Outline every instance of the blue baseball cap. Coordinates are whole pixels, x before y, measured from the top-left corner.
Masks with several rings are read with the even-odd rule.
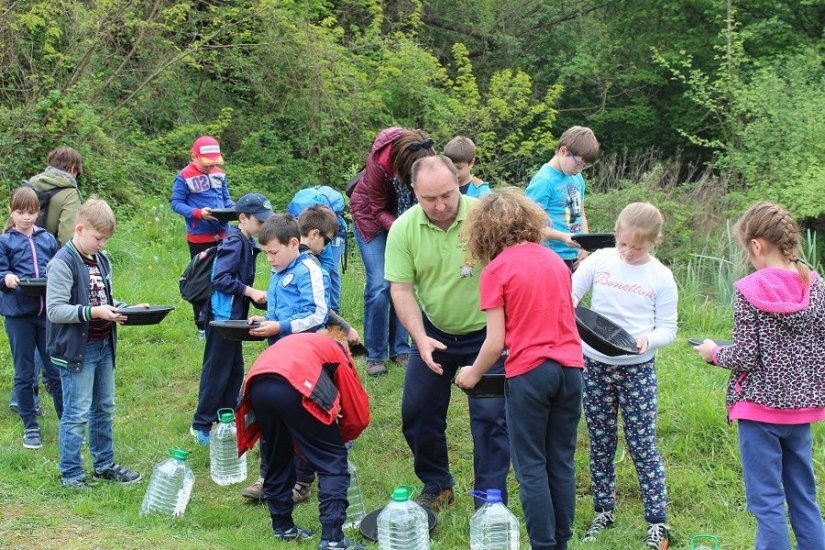
[[[266,197],[259,193],[249,193],[244,195],[236,202],[235,209],[238,214],[242,213],[248,215],[254,215],[259,221],[264,222],[274,214],[270,201]]]

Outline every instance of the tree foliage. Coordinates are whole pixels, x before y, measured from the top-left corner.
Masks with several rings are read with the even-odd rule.
[[[728,0],[671,0],[652,4],[638,0],[587,0],[573,4],[535,0],[380,1],[376,0],[228,0],[220,3],[197,0],[11,0],[0,8],[0,179],[7,188],[41,169],[47,151],[63,142],[78,148],[86,160],[84,189],[105,194],[126,205],[138,193],[166,195],[174,172],[185,164],[192,139],[208,132],[222,139],[234,192],[259,188],[284,201],[294,189],[312,183],[342,184],[362,163],[376,132],[389,125],[424,128],[441,145],[458,133],[470,136],[479,145],[479,173],[495,183],[523,184],[552,154],[556,137],[572,123],[592,126],[608,154],[656,148],[666,157],[681,155],[732,171],[735,197],[770,196],[788,202],[800,215],[817,216],[825,207],[813,190],[822,177],[822,59],[825,0]]]

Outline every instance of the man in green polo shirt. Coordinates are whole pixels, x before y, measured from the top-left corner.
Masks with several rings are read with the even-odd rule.
[[[385,255],[385,277],[391,284],[391,294],[395,311],[414,342],[409,358],[402,400],[402,430],[414,456],[414,470],[425,486],[417,501],[434,511],[454,505],[453,479],[449,467],[446,439],[446,418],[453,378],[459,367],[472,364],[485,338],[486,328],[485,317],[479,306],[478,279],[481,267],[470,262],[459,241],[460,226],[476,200],[460,193],[457,172],[451,160],[443,155],[421,158],[413,164],[411,180],[418,203],[397,219],[389,231]],[[468,399],[474,448],[475,489],[500,489],[506,504],[506,477],[509,470],[509,445],[503,398]],[[503,372],[503,358],[490,372]]]

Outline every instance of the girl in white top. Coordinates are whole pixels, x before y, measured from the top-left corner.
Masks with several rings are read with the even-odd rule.
[[[582,262],[573,276],[573,297],[576,304],[592,289],[591,308],[623,328],[635,338],[639,354],[608,357],[583,344],[585,363],[583,405],[591,444],[590,455],[591,485],[596,515],[583,540],[594,540],[602,529],[611,527],[614,523],[615,487],[614,459],[618,438],[617,416],[621,408],[627,447],[637,470],[646,519],[649,525],[646,541],[647,549],[667,549],[669,527],[666,523],[666,487],[664,465],[657,447],[656,425],[657,403],[656,350],[675,340],[677,323],[677,288],[671,271],[650,254],[651,247],[660,242],[663,219],[658,209],[650,203],[631,203],[621,212],[615,225],[616,247],[597,251]]]

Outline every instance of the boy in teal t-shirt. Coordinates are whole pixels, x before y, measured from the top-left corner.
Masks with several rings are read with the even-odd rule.
[[[444,155],[452,160],[458,173],[459,183],[459,189],[462,194],[475,198],[480,198],[492,192],[489,183],[483,181],[479,178],[472,175],[472,170],[477,162],[475,143],[470,139],[463,136],[457,136],[445,145]]]
[[[581,173],[595,161],[599,152],[599,144],[591,129],[575,125],[564,132],[558,141],[554,156],[534,175],[524,193],[546,211],[550,219],[550,224],[544,233],[544,244],[557,253],[572,270],[586,254],[571,237],[575,234],[589,232],[583,202],[585,191],[585,183]]]

